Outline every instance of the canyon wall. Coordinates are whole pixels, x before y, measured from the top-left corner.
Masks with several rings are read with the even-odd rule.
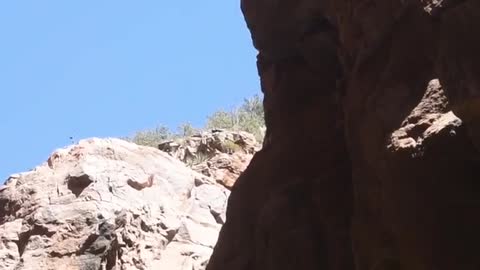
[[[457,1],[391,0],[300,0],[296,1],[243,0],[241,6],[255,46],[258,50],[257,66],[263,93],[267,131],[263,149],[254,156],[249,166],[233,186],[227,210],[227,219],[207,268],[211,270],[357,269],[361,270],[434,269],[479,269],[480,259],[476,247],[480,240],[480,153],[480,56],[476,51],[480,46],[480,2],[472,0]]]

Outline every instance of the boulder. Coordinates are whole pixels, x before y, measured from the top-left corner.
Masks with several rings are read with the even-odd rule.
[[[11,270],[34,269],[115,269],[119,270],[138,269],[204,269],[217,239],[219,229],[224,221],[226,205],[229,191],[214,181],[188,168],[182,162],[155,148],[141,146],[117,139],[103,139],[94,138],[81,141],[77,144],[55,151],[45,163],[28,172],[11,176],[0,191],[0,269]]]
[[[208,177],[213,178],[216,182],[221,184],[230,189],[243,170],[247,167],[254,153],[258,152],[261,147],[252,134],[241,131],[232,131],[221,129],[215,129],[191,136],[168,141],[159,145],[158,148],[185,163],[194,170]]]

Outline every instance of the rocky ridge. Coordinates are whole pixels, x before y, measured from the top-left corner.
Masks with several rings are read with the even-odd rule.
[[[119,139],[101,139],[95,138],[83,140],[77,144],[55,151],[46,162],[29,172],[12,175],[0,190],[0,269],[10,270],[33,269],[69,270],[74,269],[124,269],[193,269],[197,270],[204,269],[217,239],[218,232],[225,220],[225,209],[230,192],[225,186],[231,185],[239,171],[228,171],[233,167],[241,170],[228,162],[240,159],[244,162],[248,162],[241,152],[252,154],[254,142],[248,134],[223,131],[184,139],[175,150],[168,154],[155,148],[136,145]],[[186,161],[186,154],[180,157],[180,152],[197,155],[203,150],[198,150],[198,146],[207,147],[210,153],[207,159],[196,165],[203,174],[190,169],[173,155]],[[220,145],[230,138],[240,145],[234,153],[218,153],[225,149],[209,148],[213,145]],[[224,165],[218,165],[223,160],[229,161]],[[230,172],[227,177],[223,169]]]

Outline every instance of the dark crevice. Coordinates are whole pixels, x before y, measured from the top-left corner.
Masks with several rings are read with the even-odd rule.
[[[127,184],[131,187],[139,191],[143,190],[144,188],[148,188],[153,186],[154,180],[154,175],[150,175],[146,182],[140,182],[130,179],[127,180]]]
[[[42,226],[36,225],[34,225],[33,229],[30,230],[19,234],[19,240],[15,241],[17,245],[18,250],[20,257],[22,257],[28,244],[29,240],[31,236],[38,235],[50,237],[54,235],[55,233],[56,232],[51,232],[46,228]]]
[[[31,236],[30,231],[22,233],[19,236],[19,240],[16,242],[20,258],[21,257],[22,257],[25,250],[30,237]]]
[[[67,179],[68,183],[67,184],[68,189],[77,197],[81,196],[80,195],[84,190],[86,188],[93,182],[88,175],[84,174],[83,175],[77,176],[69,176]]]
[[[178,232],[178,230],[170,229],[172,230],[169,230],[165,233],[167,233],[166,238],[168,242],[168,243],[172,242],[174,238]]]
[[[6,199],[0,199],[0,225],[8,221],[9,221],[9,217],[14,217],[16,212],[20,210],[21,206],[19,202]]]
[[[134,243],[132,239],[124,237],[124,238],[123,240],[127,247],[131,248],[132,246],[133,248]]]
[[[89,236],[88,237],[82,245],[80,249],[76,252],[76,255],[80,255],[84,254],[87,249],[92,246],[93,243],[98,239],[99,235],[95,234],[93,234]]]
[[[69,253],[61,253],[54,251],[53,251],[49,253],[49,256],[53,258],[61,258],[66,256],[70,256],[76,253],[73,252]]]
[[[223,219],[221,218],[221,214],[216,212],[212,210],[210,210],[210,212],[214,218],[217,223],[218,224],[223,225],[224,223]]]
[[[140,224],[141,229],[146,232],[153,232],[153,229],[142,220]]]
[[[111,247],[108,251],[105,260],[106,258],[106,270],[110,270],[114,269],[116,264],[117,258],[118,257],[120,256],[120,247],[116,238],[115,240],[111,242]]]

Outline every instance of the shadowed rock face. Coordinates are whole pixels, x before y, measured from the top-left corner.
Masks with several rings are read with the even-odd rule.
[[[385,0],[316,0],[242,0],[242,8],[255,45],[259,51],[257,64],[263,92],[267,131],[264,148],[254,156],[250,165],[233,186],[227,211],[227,218],[207,270],[294,269],[358,269],[362,270],[433,269],[478,269],[480,265],[476,244],[480,242],[480,197],[480,153],[480,57],[476,50],[480,45],[480,2],[472,0],[457,1]]]

